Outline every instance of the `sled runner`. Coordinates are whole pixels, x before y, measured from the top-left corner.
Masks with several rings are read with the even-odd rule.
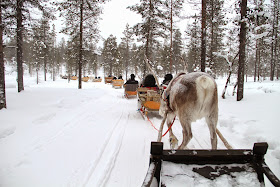
[[[122,88],[124,84],[124,80],[120,79],[115,79],[117,80],[112,80],[112,86],[115,88]]]
[[[113,77],[105,77],[105,84],[108,83],[112,83]]]
[[[179,165],[179,171],[184,171],[180,168],[185,168],[190,169],[186,174],[182,173],[178,174],[177,180],[184,178],[191,177],[190,182],[196,181],[201,177],[203,182],[217,180],[219,180],[219,177],[223,177],[223,180],[232,180],[235,182],[240,182],[238,177],[245,177],[245,182],[249,181],[249,183],[259,184],[260,187],[264,182],[264,174],[274,186],[280,186],[280,181],[273,173],[265,163],[264,156],[267,153],[268,143],[255,143],[253,149],[211,150],[163,150],[163,142],[151,142],[151,148],[150,165],[145,179],[141,187],[160,186],[164,186],[172,180],[172,172],[168,174],[168,172],[173,171],[170,168],[164,169],[169,164]],[[252,181],[247,180],[249,175]]]
[[[137,92],[138,84],[124,84],[125,91],[124,92],[126,98],[137,96]]]
[[[138,97],[139,109],[142,114],[146,116],[149,111],[158,111],[160,107],[160,90],[156,87],[150,87],[152,88],[146,87],[140,87],[137,89]]]

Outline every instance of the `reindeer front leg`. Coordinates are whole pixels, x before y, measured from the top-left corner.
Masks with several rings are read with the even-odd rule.
[[[178,146],[178,140],[174,134],[173,135],[172,127],[171,129],[170,126],[171,126],[173,121],[175,117],[175,115],[172,111],[172,113],[168,113],[167,118],[167,123],[168,129],[170,128],[170,129],[169,132],[169,136],[170,148],[172,149],[176,149]]]

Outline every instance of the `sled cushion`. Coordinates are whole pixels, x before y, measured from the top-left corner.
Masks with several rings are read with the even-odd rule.
[[[160,106],[160,103],[159,102],[151,101],[147,101],[144,103],[144,107],[148,109],[157,110],[159,110]]]
[[[126,94],[129,95],[137,95],[137,91],[126,91]]]

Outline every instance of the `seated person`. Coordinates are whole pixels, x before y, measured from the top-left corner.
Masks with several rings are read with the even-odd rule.
[[[127,82],[124,84],[138,84],[138,81],[135,80],[135,75],[133,74],[131,74],[130,77],[129,81],[128,79]]]
[[[117,78],[120,79],[122,80],[123,79],[121,75]]]
[[[146,75],[141,85],[141,87],[157,87],[155,78],[154,77],[152,74],[147,74],[149,75]]]
[[[164,79],[161,85],[164,86],[162,85],[166,85],[167,86],[172,79],[173,78],[172,74],[166,74],[164,77]]]

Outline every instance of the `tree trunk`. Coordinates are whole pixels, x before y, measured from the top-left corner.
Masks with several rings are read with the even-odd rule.
[[[83,44],[82,46],[83,42],[83,2],[84,4],[83,0],[81,0],[80,13],[80,43],[79,56],[79,60],[78,64],[79,68],[79,82],[78,89],[82,89],[82,56]]]
[[[245,56],[246,38],[246,20],[245,22],[246,14],[247,4],[247,0],[242,0],[241,3],[241,24],[239,40],[240,40],[239,53],[239,57],[238,76],[238,80],[237,97],[237,101],[239,101],[243,99],[244,87],[244,74],[245,60],[246,56]]]
[[[5,79],[4,62],[3,45],[3,33],[2,16],[2,8],[0,4],[0,111],[2,108],[6,108],[6,102],[5,85]],[[2,0],[0,2],[1,4],[2,2]]]
[[[277,71],[276,75],[277,81],[279,78],[279,60],[278,56],[279,52],[278,37],[278,29],[280,28],[276,27],[275,34],[275,39],[276,37],[275,44],[275,48],[274,46],[275,53],[274,51],[276,62],[275,60],[276,71]],[[279,25],[279,0],[277,0],[276,3],[276,25]]]
[[[173,36],[173,1],[171,0],[171,10],[170,21],[171,25],[170,32],[170,72],[172,75],[172,68],[173,70],[172,66],[173,50],[173,40],[172,42]]]
[[[205,72],[205,68],[206,54],[206,0],[202,0],[202,26],[201,43],[201,71],[204,72]]]
[[[277,47],[277,45],[275,45],[277,40],[277,27],[275,26],[276,24],[277,19],[276,18],[277,14],[276,16],[276,9],[277,5],[276,0],[274,0],[273,17],[272,31],[272,35],[271,52],[271,65],[270,70],[271,68],[270,73],[270,80],[273,81],[274,79],[275,72],[276,54],[276,49],[273,49]]]
[[[46,20],[44,18],[43,21],[43,35],[44,47],[43,51],[44,55],[43,63],[44,61],[44,81],[48,80],[47,79],[47,52],[46,37],[46,27],[45,29],[46,24]]]
[[[18,92],[20,92],[24,90],[23,79],[23,54],[22,50],[23,40],[22,34],[23,30],[22,19],[22,13],[23,1],[21,0],[17,0],[17,9],[16,7],[17,15],[17,27],[16,31],[17,33],[17,70],[18,78],[17,76],[18,86]]]
[[[256,82],[257,72],[258,58],[258,38],[256,41],[256,52],[255,56],[256,54],[255,61],[254,75],[254,82]]]

